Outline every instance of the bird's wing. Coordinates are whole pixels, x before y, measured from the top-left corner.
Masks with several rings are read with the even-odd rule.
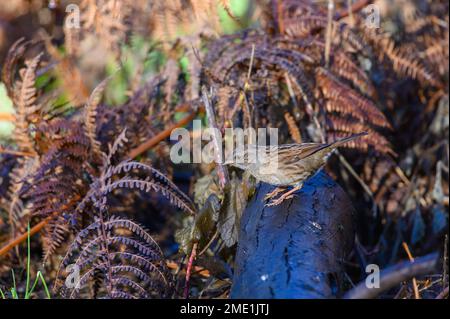
[[[235,150],[231,156],[226,159],[225,164],[241,167],[243,165],[238,165],[240,164],[249,165],[247,164],[257,163],[260,165],[268,165],[271,159],[271,155],[276,153],[277,147],[275,146],[260,146],[251,144],[247,145],[243,148]]]
[[[283,156],[287,160],[286,164],[297,162],[306,158],[310,156],[320,150],[328,146],[330,144],[314,143],[304,143],[300,144],[287,144],[279,146],[279,157]]]

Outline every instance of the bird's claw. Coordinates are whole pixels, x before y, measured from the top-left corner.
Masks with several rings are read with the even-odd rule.
[[[274,199],[265,205],[265,206],[269,207],[276,206],[280,204],[285,200],[287,200],[293,198],[293,194],[286,196],[283,195],[276,199]]]
[[[265,206],[269,207],[276,206],[280,204],[285,200],[287,200],[293,198],[293,193],[300,189],[302,187],[298,186],[297,186],[292,189],[286,192],[279,197],[275,199],[273,199],[268,203]],[[265,196],[266,201],[268,198],[266,197],[270,196],[268,197],[270,198],[273,192],[278,189],[278,188],[272,192]],[[277,194],[280,192],[279,190],[275,193]]]
[[[276,187],[273,191],[265,195],[264,200],[265,201],[267,201],[273,198],[274,197],[276,197],[279,193],[284,191],[285,189],[281,187]]]

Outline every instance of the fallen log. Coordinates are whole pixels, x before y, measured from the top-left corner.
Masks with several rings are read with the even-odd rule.
[[[321,171],[306,182],[302,189],[294,194],[294,197],[274,207],[265,206],[264,196],[275,188],[270,184],[260,183],[254,196],[246,207],[241,220],[238,246],[235,262],[233,283],[230,298],[334,298],[342,295],[343,261],[353,246],[354,238],[354,209],[349,198],[342,188],[325,173]]]

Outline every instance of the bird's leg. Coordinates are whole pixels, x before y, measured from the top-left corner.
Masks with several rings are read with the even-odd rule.
[[[271,201],[271,202],[267,204],[265,205],[269,207],[273,206],[276,206],[280,204],[285,200],[289,199],[293,197],[293,193],[301,189],[302,185],[298,184],[290,190],[284,193],[278,198]]]
[[[273,191],[265,195],[264,200],[265,201],[272,199],[278,195],[280,193],[285,191],[287,189],[284,187],[276,187]]]

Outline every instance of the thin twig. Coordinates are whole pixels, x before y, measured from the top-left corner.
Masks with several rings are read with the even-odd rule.
[[[338,155],[339,159],[344,166],[350,173],[358,182],[371,199],[373,203],[372,209],[374,217],[377,213],[377,205],[375,201],[374,196],[368,185],[363,181],[355,171],[351,165],[339,151],[337,149],[336,154]]]
[[[194,261],[196,257],[196,254],[198,243],[195,242],[192,247],[191,254],[189,258],[188,265],[187,263],[186,277],[184,289],[184,298],[187,299],[189,298],[189,286],[192,269]]]
[[[371,199],[373,203],[372,209],[374,217],[375,215],[376,217],[377,209],[377,205],[375,201],[374,196],[372,192],[368,186],[359,176],[345,158],[339,151],[340,150],[335,151],[339,158],[341,162],[344,166],[350,173],[359,183],[367,194],[368,194]],[[319,132],[322,144],[326,142],[325,135],[323,132],[322,128],[318,119],[314,112],[313,113],[313,121]]]
[[[0,147],[0,154],[7,154],[16,156],[20,156],[33,157],[35,156],[35,154],[28,152],[18,151],[6,149],[1,146]]]
[[[0,115],[0,121],[5,121],[14,122],[15,120],[15,118],[13,114],[4,112],[1,112]]]
[[[252,49],[251,54],[249,67],[247,75],[247,77],[245,85],[247,86],[249,82],[251,75],[253,65],[254,61],[255,45],[256,44],[252,44]]]
[[[401,287],[394,297],[392,298],[395,299],[400,299],[400,298],[406,289],[406,285],[403,283],[402,282]]]
[[[328,68],[329,66],[329,60],[331,49],[332,34],[333,28],[333,14],[335,5],[334,4],[334,0],[328,0],[328,9],[327,24],[325,38],[325,67]]]
[[[129,152],[128,157],[130,158],[134,158],[142,154],[166,138],[170,136],[171,132],[175,129],[183,126],[189,123],[193,119],[194,119],[198,112],[192,112],[178,122],[173,124],[167,128],[163,131],[153,137]]]
[[[449,295],[449,287],[447,287],[434,299],[443,299]]]
[[[219,229],[216,229],[216,232],[214,234],[205,246],[200,252],[198,255],[199,256],[203,255],[211,245],[214,241],[218,235],[219,233]]]
[[[443,288],[445,288],[447,284],[448,286],[447,277],[448,258],[448,234],[445,235],[444,244],[443,263],[442,285]]]
[[[416,278],[414,276],[412,279],[413,287],[414,291],[415,299],[420,299],[420,296]],[[402,242],[402,245],[407,255],[409,260],[412,262],[414,262],[414,258],[406,242]]]
[[[12,240],[0,249],[0,256],[2,256],[15,247],[27,239],[28,235],[28,232],[26,232]],[[41,230],[41,229],[47,225],[47,224],[51,219],[51,217],[47,217],[47,218],[43,220],[34,226],[30,229],[29,236],[31,236],[35,234]]]
[[[17,246],[27,239],[28,235],[28,231],[16,237],[0,249],[0,256],[1,256],[7,253],[8,251]],[[58,213],[56,212],[55,212],[49,216],[41,221],[30,229],[30,233],[29,237],[37,233],[48,224],[53,217]],[[64,205],[61,210],[65,210],[80,199],[82,197],[78,195],[76,195],[71,199],[68,204]]]
[[[406,261],[387,268],[380,272],[380,277],[379,288],[371,288],[367,287],[365,280],[359,283],[357,286],[346,293],[343,298],[348,299],[373,299],[383,292],[392,288],[404,281],[410,280],[414,277],[425,275],[435,272],[438,261],[439,253],[434,253],[416,258],[414,262]]]
[[[280,34],[284,34],[284,25],[282,7],[282,0],[277,0],[277,4],[276,2],[277,8],[277,18],[278,30]]]
[[[250,113],[250,109],[247,98],[246,93],[250,88],[251,90],[250,79],[254,61],[255,47],[254,43],[253,45],[252,43],[252,49],[251,53],[249,66],[246,79],[243,90],[241,90],[239,96],[237,100],[236,107],[242,105],[243,112],[246,119],[248,123],[249,127],[252,127],[252,116]],[[234,114],[234,112],[231,113]]]
[[[366,7],[369,3],[371,1],[367,0],[361,0],[359,1],[354,3],[351,7],[352,8],[345,8],[337,12],[336,13],[334,16],[335,20],[339,20],[348,16],[350,13],[353,14],[360,11]]]
[[[430,281],[432,280],[427,280],[424,284],[422,288],[419,289],[419,292],[425,291],[429,289],[433,286],[440,283],[441,281],[441,279],[436,279],[438,280]]]
[[[284,75],[286,82],[289,94],[291,99],[294,104],[295,107],[298,108],[298,105],[294,90],[293,89],[289,74],[286,71]]]
[[[217,171],[219,179],[220,186],[223,190],[227,184],[228,185],[229,181],[228,172],[222,163],[221,154],[222,146],[216,136],[213,133],[212,140],[214,147],[217,166]],[[217,130],[217,127],[215,119],[215,114],[209,97],[205,85],[202,88],[202,99],[205,107],[209,128]]]
[[[192,274],[198,274],[206,278],[211,276],[209,270],[204,267],[199,266],[195,266],[194,265]],[[175,262],[170,260],[167,260],[166,262],[166,266],[170,269],[175,271],[174,277],[178,277],[177,276],[183,268]],[[196,255],[199,256],[199,254]],[[183,263],[184,262],[180,263],[183,264]]]
[[[349,19],[349,24],[352,28],[354,25],[354,18],[352,8],[352,4],[353,0],[347,0],[347,7]]]

